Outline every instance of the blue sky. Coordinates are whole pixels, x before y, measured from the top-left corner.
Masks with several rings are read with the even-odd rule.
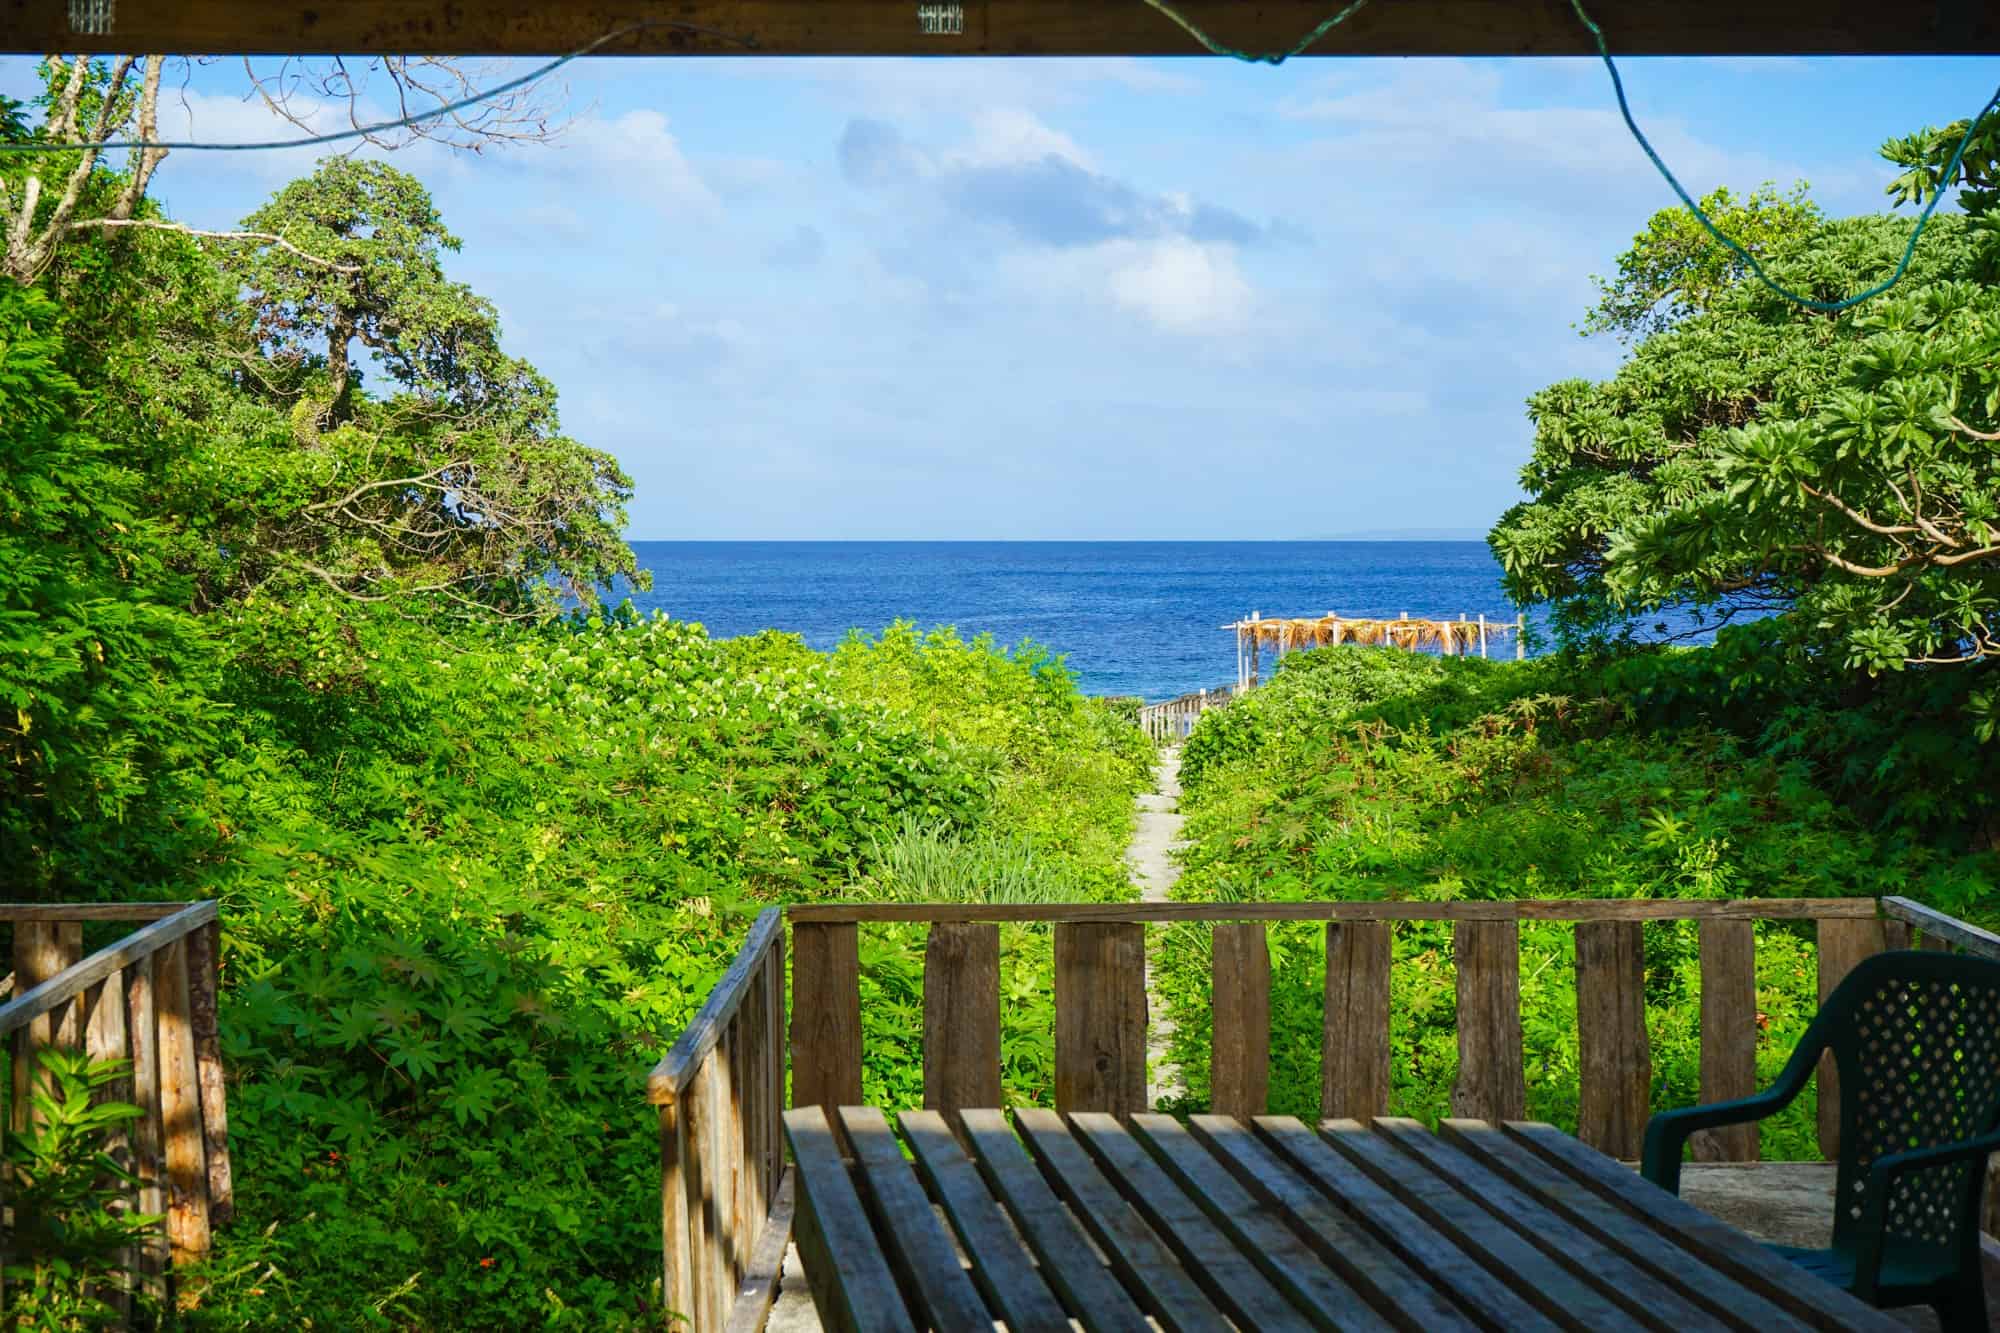
[[[1522,399],[1547,381],[1611,371],[1620,347],[1574,333],[1599,274],[1669,194],[1619,124],[1602,67],[1594,61],[1316,60],[1272,68],[1216,61],[592,60],[563,71],[573,122],[556,143],[459,157],[422,145],[394,158],[425,181],[465,247],[449,267],[501,309],[509,345],[554,378],[569,433],[618,455],[636,480],[630,536],[645,538],[1308,538],[1405,529],[1482,529],[1514,499],[1530,436]],[[1835,214],[1880,208],[1882,138],[1969,115],[1989,96],[1997,69],[1985,60],[1627,61],[1626,80],[1642,125],[1692,190],[1804,179]],[[154,188],[174,217],[205,228],[231,225],[313,160],[300,153],[170,156]],[[163,134],[241,140],[283,128],[245,94],[239,65],[201,68],[163,114]],[[2,58],[0,92],[26,93],[32,62]]]

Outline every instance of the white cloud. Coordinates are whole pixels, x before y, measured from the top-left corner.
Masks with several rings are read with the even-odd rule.
[[[1247,322],[1252,302],[1251,288],[1242,275],[1231,248],[1174,237],[1143,243],[1116,243],[1107,249],[1123,252],[1108,276],[1109,294],[1118,305],[1141,314],[1157,326],[1173,333],[1215,335],[1236,333]]]
[[[972,115],[972,141],[952,156],[955,160],[977,165],[1007,165],[1037,162],[1054,155],[1087,170],[1097,171],[1095,159],[1068,135],[1049,126],[1027,108],[997,106],[980,109]]]

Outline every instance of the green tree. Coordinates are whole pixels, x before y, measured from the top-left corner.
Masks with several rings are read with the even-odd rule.
[[[1677,604],[1727,619],[1746,610],[1784,611],[1792,641],[1846,670],[1876,674],[1918,664],[1977,663],[1987,672],[2000,645],[1995,613],[2000,604],[2000,374],[2000,291],[1993,286],[1996,251],[1983,194],[1967,192],[1968,217],[1935,217],[1904,282],[1889,293],[1837,314],[1800,309],[1738,271],[1663,324],[1648,323],[1653,279],[1632,282],[1633,298],[1609,288],[1596,325],[1647,333],[1611,381],[1557,383],[1529,400],[1537,443],[1522,479],[1531,499],[1506,513],[1490,539],[1516,598],[1553,605],[1558,632],[1573,643],[1628,632],[1638,619]],[[1878,281],[1898,260],[1911,226],[1905,217],[1822,220],[1801,195],[1775,202],[1767,195],[1762,211],[1795,229],[1763,237],[1763,262],[1776,280],[1819,299],[1842,299]],[[1958,135],[1931,131],[1883,150],[1911,170],[1889,188],[1901,199],[1922,197],[1922,181],[1936,181]],[[1693,223],[1658,219],[1620,264],[1621,275],[1657,273],[1677,249],[1660,241]],[[1985,157],[1969,159],[1959,177],[1977,183],[1993,169]],[[1975,692],[1972,709],[1991,734],[1990,692]]]

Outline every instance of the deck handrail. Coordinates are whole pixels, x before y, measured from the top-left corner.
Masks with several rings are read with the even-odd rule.
[[[703,1331],[758,1327],[775,1294],[790,1228],[790,1187],[786,1178],[782,1125],[786,1086],[785,943],[782,913],[776,908],[761,911],[734,959],[689,1025],[647,1078],[647,1099],[658,1108],[662,1162],[663,1294],[669,1310]]]
[[[731,967],[648,1081],[648,1095],[661,1113],[665,1266],[669,1304],[702,1329],[754,1329],[768,1307],[792,1221],[778,1105],[838,1107],[862,1102],[861,928],[898,923],[927,925],[923,969],[923,1104],[945,1113],[1000,1104],[1000,925],[1044,923],[1054,931],[1055,1109],[1128,1113],[1147,1109],[1146,927],[1195,924],[1212,928],[1211,1109],[1243,1118],[1268,1109],[1271,923],[1322,925],[1327,966],[1322,1038],[1321,1114],[1365,1120],[1389,1110],[1392,938],[1397,922],[1449,923],[1454,935],[1459,1061],[1451,1113],[1477,1120],[1522,1119],[1526,1101],[1520,974],[1520,924],[1568,924],[1576,933],[1579,1049],[1578,1137],[1607,1154],[1635,1158],[1651,1108],[1651,1055],[1645,1008],[1645,925],[1688,921],[1699,930],[1701,1099],[1713,1102],[1757,1090],[1757,922],[1794,923],[1817,931],[1817,989],[1822,998],[1865,956],[1921,939],[1925,948],[1959,947],[2000,957],[2000,937],[1903,898],[1617,899],[1043,904],[816,902],[762,912]],[[1756,1160],[1755,1126],[1712,1131],[1694,1143],[1703,1161]],[[1838,1155],[1840,1086],[1830,1062],[1819,1071],[1818,1134],[1823,1153]],[[769,1175],[748,1174],[745,1161],[769,1163]],[[766,1072],[745,1086],[745,1066]]]
[[[138,1181],[127,1206],[143,1214],[165,1214],[164,1235],[148,1235],[125,1259],[125,1272],[158,1301],[167,1301],[173,1270],[207,1256],[213,1227],[233,1214],[233,1175],[228,1146],[227,1107],[218,1029],[219,908],[213,899],[193,903],[0,904],[0,923],[13,926],[14,997],[0,1007],[0,1038],[13,1042],[12,1127],[24,1130],[35,1113],[30,1094],[42,1050],[81,1049],[93,1060],[126,1060],[130,1072],[100,1094],[139,1107],[139,1118],[109,1136],[105,1149]],[[92,922],[132,923],[139,928],[82,958],[83,926]],[[118,1292],[113,1298],[129,1310],[129,1296]]]

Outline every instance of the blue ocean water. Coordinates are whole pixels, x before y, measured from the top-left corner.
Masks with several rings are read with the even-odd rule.
[[[1500,570],[1483,542],[653,542],[632,543],[641,565],[653,572],[653,590],[632,597],[637,607],[703,623],[715,637],[734,637],[770,627],[799,633],[812,647],[829,648],[853,628],[874,632],[901,618],[925,627],[953,625],[967,638],[984,631],[1008,646],[1029,638],[1063,655],[1085,691],[1160,699],[1234,680],[1235,642],[1220,626],[1247,614],[1437,617],[1478,616],[1512,621],[1514,612],[1500,589]]]

